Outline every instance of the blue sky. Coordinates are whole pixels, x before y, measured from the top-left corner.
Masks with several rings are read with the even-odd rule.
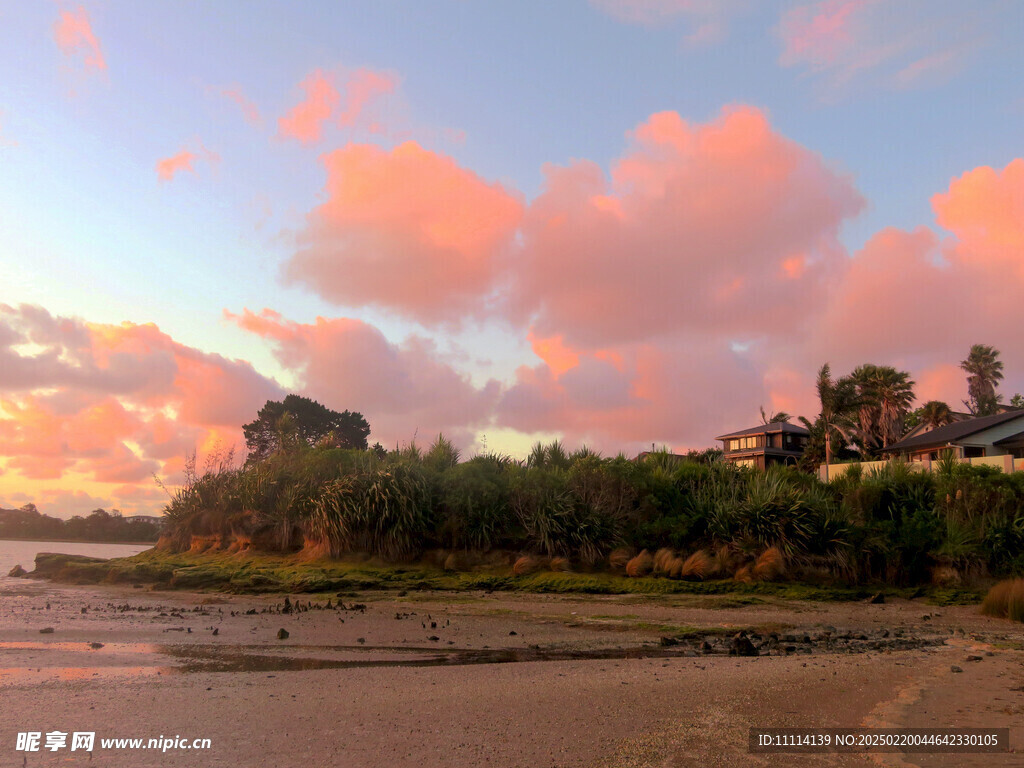
[[[594,2],[142,3],[9,3],[0,8],[0,305],[30,304],[89,327],[152,323],[182,348],[245,363],[262,383],[237,395],[249,405],[277,385],[319,396],[333,407],[372,410],[386,443],[442,428],[458,436],[467,453],[487,445],[517,453],[540,435],[628,450],[654,441],[699,448],[764,405],[811,412],[810,383],[824,357],[852,366],[861,354],[909,368],[930,396],[957,399],[954,371],[970,340],[994,342],[1005,353],[1007,396],[1024,388],[1024,374],[1001,302],[1011,306],[1018,253],[1014,231],[996,243],[983,211],[1021,204],[1013,162],[1022,156],[1024,96],[1019,78],[1024,12],[1017,3],[836,0],[815,3],[687,0],[598,0]],[[8,468],[0,478],[0,501],[49,490],[54,504],[82,487],[94,498],[128,507],[130,490],[155,466],[173,476],[175,464],[143,447],[154,401],[93,388],[81,398],[86,411],[113,397],[139,420],[141,432],[112,437],[106,450],[133,455],[139,467],[107,482],[69,447],[61,471]],[[857,268],[875,259],[882,265],[917,259],[966,271],[931,275],[937,294],[955,296],[959,332],[921,340],[888,333],[929,312],[929,297],[856,307]],[[787,221],[785,233],[765,245],[765,260],[786,271],[794,284],[743,286],[752,264],[686,227],[705,181],[723,180],[707,217],[757,251],[757,232]],[[346,126],[336,109],[310,140],[288,135],[280,122],[307,98],[302,84],[317,75],[344,102],[361,72],[392,85],[369,95]],[[538,224],[549,210],[583,216],[565,189],[602,183],[620,222],[593,221],[619,249],[599,256],[582,231],[550,243]],[[345,328],[386,358],[390,379],[371,385],[325,371],[332,356],[346,360],[355,342],[317,336],[317,318],[361,322]],[[764,177],[741,172],[790,153],[799,167],[779,187],[776,209],[739,201],[731,218],[728,183],[740,199]],[[768,128],[764,153],[722,162],[689,140],[738,142],[748,129],[724,116],[753,109]],[[356,195],[356,147],[377,146],[366,172],[414,196],[355,210],[336,185]],[[639,296],[657,294],[659,273],[681,285],[679,304],[653,302],[644,317],[628,318],[631,301],[613,291],[635,258]],[[12,373],[0,376],[1,399],[57,413],[44,399],[67,388],[66,377],[30,387]],[[660,201],[612,176],[641,156],[673,179]],[[452,234],[452,206],[465,206],[468,232],[487,232],[486,245],[465,246],[466,273],[445,262],[466,242]],[[716,376],[729,376],[728,407],[674,410],[659,398],[706,399]],[[21,316],[19,364],[61,342],[29,328]],[[729,297],[738,290],[745,308],[763,302],[767,320],[716,305],[688,315],[707,296]],[[228,439],[227,425],[216,418],[182,425],[189,440]],[[377,260],[380,277],[345,287],[346,271],[359,259]],[[20,456],[19,422],[10,407],[0,455]],[[450,162],[456,201],[439,211],[447,192],[424,188]],[[428,265],[434,305],[401,280]],[[224,317],[267,308],[281,319],[271,328]],[[191,166],[160,179],[157,163],[190,152]],[[566,317],[582,296],[593,296],[594,324]],[[666,111],[683,121],[664,132],[640,130]],[[804,319],[792,321],[781,304],[810,297]],[[624,311],[621,334],[600,328],[599,316]],[[676,362],[687,354],[708,362],[705,377]],[[394,153],[408,141],[424,151],[403,165]],[[310,255],[299,280],[282,278],[305,250]],[[850,339],[862,317],[877,347]],[[987,166],[995,175],[957,186],[953,181]],[[951,205],[942,225],[933,197],[949,193]],[[435,405],[448,397],[471,404],[464,414]],[[228,91],[239,94],[260,116],[250,121]],[[350,403],[362,386],[386,396]],[[580,164],[597,169],[585,184],[573,175]],[[720,310],[737,322],[704,324]],[[922,227],[931,241],[912,240]]]

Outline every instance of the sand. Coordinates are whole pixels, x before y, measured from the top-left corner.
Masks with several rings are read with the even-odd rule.
[[[1021,765],[1021,755],[754,755],[746,751],[749,727],[1009,727],[1014,748],[1024,753],[1024,626],[980,616],[976,607],[931,608],[917,601],[892,601],[882,605],[764,601],[749,606],[723,597],[553,596],[498,593],[368,593],[337,598],[349,608],[277,614],[283,596],[231,596],[104,587],[71,587],[22,580],[0,587],[0,764],[123,766],[623,766]],[[897,651],[888,646],[855,654],[826,650],[744,658],[662,646],[659,640],[698,627],[723,649],[733,631],[745,628],[778,633],[882,636],[885,632],[923,640],[924,647]],[[16,752],[17,732],[96,731],[97,737],[210,738],[208,750],[102,750],[82,752]]]

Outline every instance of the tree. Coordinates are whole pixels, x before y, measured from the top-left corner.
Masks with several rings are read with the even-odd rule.
[[[817,389],[821,406],[821,411],[816,422],[820,428],[824,443],[824,454],[827,481],[827,467],[832,461],[833,449],[832,445],[833,437],[839,437],[847,443],[852,442],[856,427],[854,415],[859,407],[856,384],[851,377],[842,377],[837,380],[832,380],[830,366],[827,362],[818,371]],[[805,419],[801,419],[814,435],[814,425]]]
[[[963,402],[974,416],[985,416],[994,414],[1002,397],[996,391],[996,386],[1003,378],[1003,363],[998,359],[999,351],[988,345],[974,344],[971,349],[967,359],[961,362],[961,368],[968,373],[968,399]]]
[[[886,447],[900,438],[904,431],[904,424],[912,402],[915,398],[913,391],[914,381],[910,380],[910,374],[892,367],[866,364],[858,367],[851,376],[856,385],[859,403],[858,410],[859,429],[864,450],[868,451]]]
[[[1011,399],[1009,403],[1011,407],[1018,408],[1024,408],[1024,395],[1017,393]]]
[[[927,402],[918,410],[920,421],[926,424],[933,429],[950,423],[953,419],[951,410],[948,404],[941,401],[933,400]]]
[[[762,405],[760,408],[760,412],[763,424],[767,425],[775,423],[781,423],[788,422],[791,417],[788,413],[782,411],[769,414],[766,413]]]
[[[261,460],[277,452],[304,445],[337,448],[349,448],[365,450],[370,429],[369,425],[360,413],[347,411],[336,412],[313,400],[290,393],[283,401],[267,401],[255,420],[243,426],[250,461]]]

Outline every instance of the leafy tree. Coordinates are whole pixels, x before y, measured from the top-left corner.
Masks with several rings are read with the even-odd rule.
[[[876,450],[898,440],[903,433],[905,420],[914,397],[913,390],[914,383],[907,372],[899,371],[892,367],[867,364],[857,367],[851,377],[856,385],[859,403],[858,410],[859,429],[863,445],[866,450]]]
[[[1011,407],[1018,408],[1024,408],[1024,395],[1017,393],[1011,399],[1009,403]]]
[[[999,351],[989,345],[975,344],[971,348],[968,358],[961,362],[961,368],[968,373],[968,399],[963,402],[974,416],[984,416],[994,414],[1002,397],[996,391],[996,386],[1003,378],[1003,363],[999,359]]]
[[[846,443],[853,442],[856,429],[855,414],[860,404],[856,384],[851,377],[842,377],[837,380],[832,380],[830,365],[826,362],[818,372],[817,387],[821,408],[819,416],[823,434],[825,464],[831,464],[833,456],[833,438],[838,437]],[[811,430],[810,424],[804,419],[805,424]]]
[[[250,461],[262,460],[279,451],[287,451],[302,445],[338,448],[366,449],[370,426],[360,413],[347,411],[341,412],[334,411],[313,400],[290,393],[283,401],[268,401],[259,412],[255,420],[243,426]]]
[[[953,419],[952,412],[948,404],[941,401],[933,400],[926,402],[919,410],[919,417],[921,422],[926,424],[933,429],[950,423]]]

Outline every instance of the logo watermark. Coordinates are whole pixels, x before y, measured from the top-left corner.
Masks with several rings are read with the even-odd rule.
[[[57,751],[66,750],[72,752],[78,751],[91,753],[97,749],[102,750],[138,750],[145,749],[165,752],[178,750],[211,749],[211,738],[189,738],[178,735],[171,737],[161,735],[157,737],[107,737],[97,739],[96,732],[65,732],[56,730],[47,732],[39,731],[18,732],[15,743],[16,751],[24,752]]]

